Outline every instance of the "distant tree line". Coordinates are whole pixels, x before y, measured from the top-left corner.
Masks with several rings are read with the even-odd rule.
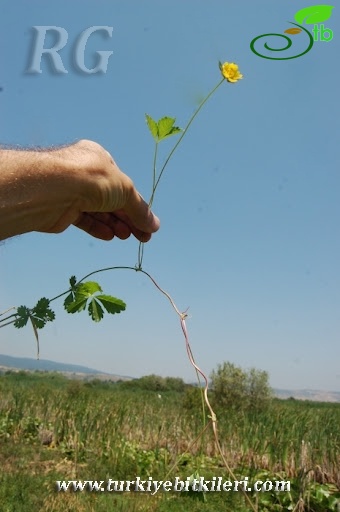
[[[209,398],[216,412],[224,411],[263,411],[271,402],[274,395],[269,385],[269,376],[267,372],[253,368],[245,370],[229,362],[225,362],[217,366],[210,376]],[[57,386],[66,385],[70,395],[82,394],[87,388],[123,390],[154,392],[160,395],[169,392],[182,394],[180,400],[185,410],[194,413],[202,407],[201,389],[198,385],[185,383],[182,378],[174,377],[162,377],[154,374],[135,379],[114,382],[96,379],[86,382],[82,380],[69,380],[57,373],[17,371],[13,372],[7,371],[6,376],[18,382],[30,380],[39,382],[46,378],[54,381]]]
[[[175,377],[163,377],[156,375],[152,374],[140,378],[127,381],[121,381],[118,385],[124,389],[128,389],[149,391],[153,391],[159,393],[168,391],[177,392],[184,392],[186,388],[190,386],[183,381],[183,379]]]
[[[215,407],[219,409],[232,410],[246,410],[259,411],[265,409],[270,403],[273,397],[272,390],[269,385],[269,376],[267,372],[253,368],[245,370],[229,362],[225,362],[222,364],[218,365],[217,369],[212,372],[210,378],[211,382],[209,394],[210,399]],[[159,394],[166,392],[173,392],[184,393],[183,404],[185,409],[194,410],[201,406],[201,391],[198,386],[187,384],[181,378],[169,377],[163,377],[152,374],[136,379],[117,383],[120,388],[128,390],[157,392]]]

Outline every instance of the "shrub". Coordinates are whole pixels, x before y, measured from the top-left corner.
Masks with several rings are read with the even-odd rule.
[[[269,377],[267,372],[252,368],[246,371],[229,362],[225,362],[218,366],[217,370],[214,370],[211,375],[213,399],[217,407],[227,408],[228,409],[261,411],[266,408],[270,402],[272,397],[272,392],[268,381]]]

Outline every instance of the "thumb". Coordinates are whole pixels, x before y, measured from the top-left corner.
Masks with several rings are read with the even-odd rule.
[[[128,216],[133,225],[140,230],[146,233],[153,233],[157,231],[160,226],[160,222],[159,218],[155,215],[153,213],[147,204],[142,197],[135,188],[133,188],[130,195],[129,200],[123,209]]]

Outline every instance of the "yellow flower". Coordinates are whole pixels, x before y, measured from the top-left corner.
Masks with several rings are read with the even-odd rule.
[[[238,65],[234,63],[225,62],[224,64],[220,63],[219,64],[220,69],[223,76],[228,82],[234,83],[243,78],[243,75],[239,72]]]

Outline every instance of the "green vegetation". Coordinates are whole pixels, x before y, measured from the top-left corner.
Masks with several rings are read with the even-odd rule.
[[[115,511],[174,512],[186,510],[217,512],[223,511],[244,512],[251,510],[241,492],[189,493],[159,492],[154,497],[147,493],[56,492],[56,480],[134,480],[136,476],[164,480],[174,480],[177,475],[184,480],[195,472],[208,479],[214,476],[231,480],[215,447],[213,434],[209,429],[193,444],[202,429],[200,390],[185,384],[179,379],[148,376],[131,382],[71,381],[56,374],[17,372],[0,376],[0,494],[1,512],[66,512],[104,512]],[[338,511],[336,502],[340,500],[340,404],[319,404],[295,400],[281,401],[273,399],[264,407],[220,408],[218,419],[219,437],[225,457],[238,479],[248,475],[250,481],[263,480],[292,480],[291,492],[248,493],[255,510],[262,511]]]
[[[216,404],[216,408],[230,409],[259,411],[268,407],[272,398],[272,393],[269,384],[269,376],[267,372],[251,368],[248,372],[230,362],[226,362],[218,366],[217,370],[212,372],[211,378],[214,395],[214,400]]]

